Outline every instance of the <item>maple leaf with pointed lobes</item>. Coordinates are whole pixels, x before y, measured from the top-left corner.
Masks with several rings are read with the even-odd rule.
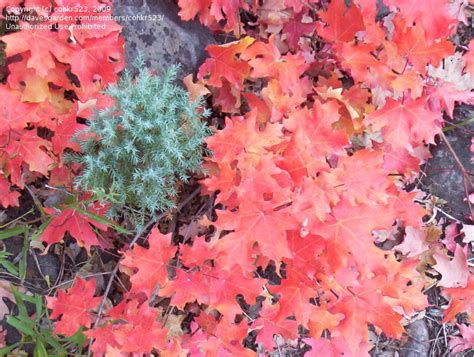
[[[453,354],[456,354],[474,347],[474,325],[466,326],[462,324],[458,324],[457,326],[460,332],[461,337],[457,337],[451,336],[450,338],[449,345]],[[471,351],[466,351],[469,352]]]
[[[10,73],[8,77],[8,82],[11,87],[22,91],[21,102],[38,103],[44,102],[50,98],[50,90],[47,82],[53,82],[46,78],[44,78],[38,75],[35,70],[27,67],[27,60],[13,63],[8,66]],[[48,70],[48,77],[52,71],[53,70]],[[61,75],[65,76],[64,70]]]
[[[370,270],[374,270],[379,266],[381,261],[385,261],[384,254],[373,244],[372,231],[379,229],[386,229],[392,226],[394,219],[394,213],[392,208],[386,205],[364,205],[360,204],[356,206],[351,205],[346,199],[342,199],[332,210],[331,214],[325,222],[318,223],[308,228],[309,231],[315,232],[326,239],[326,256],[329,262],[331,262],[330,268],[333,272],[348,266],[350,260],[353,259],[358,263],[359,267],[364,267]],[[360,254],[352,255],[352,252],[360,252]]]
[[[287,93],[291,93],[302,94],[301,86],[303,79],[300,78],[309,66],[302,54],[293,54],[289,53],[285,55],[281,55],[279,50],[275,44],[275,36],[270,36],[268,43],[257,41],[243,51],[240,58],[247,61],[252,68],[251,76],[254,78],[269,78],[279,79],[283,90]]]
[[[29,51],[30,55],[27,61],[27,67],[34,69],[39,76],[46,77],[49,70],[56,67],[56,59],[60,60],[65,57],[71,54],[71,50],[66,41],[62,41],[57,33],[48,29],[38,29],[35,28],[13,33],[1,37],[1,40],[6,43],[6,56],[9,57]]]
[[[5,178],[1,172],[0,173],[0,205],[6,208],[10,206],[14,206],[18,207],[19,205],[19,201],[20,193],[15,191],[11,191],[11,186],[7,179]]]
[[[100,90],[104,89],[107,84],[114,83],[117,79],[117,73],[124,69],[124,59],[123,52],[124,40],[119,34],[119,32],[113,32],[105,37],[99,38],[92,38],[84,40],[83,45],[76,44],[71,46],[71,51],[62,54],[57,58],[62,62],[71,64],[71,72],[77,76],[80,82],[81,87],[75,91],[83,103],[95,97]]]
[[[244,1],[240,0],[213,0],[210,9],[210,13],[218,22],[226,19],[225,30],[234,30],[234,33],[238,33],[241,25],[239,20],[239,12],[241,7],[244,10],[248,10],[249,8],[248,4]]]
[[[294,255],[294,259],[285,259],[286,269],[290,274],[297,274],[301,280],[309,279],[313,280],[317,272],[321,270],[320,260],[317,259],[317,256],[324,252],[325,246],[324,240],[320,237],[315,235],[309,235],[302,237],[300,232],[296,231],[288,231],[287,237],[290,248]]]
[[[432,267],[437,270],[442,276],[437,285],[447,288],[466,287],[469,275],[470,275],[468,267],[465,249],[458,245],[457,244],[454,254],[454,258],[451,260],[445,255],[436,252],[433,256],[438,263]]]
[[[87,126],[78,122],[75,108],[71,108],[71,115],[61,119],[52,121],[52,128],[54,128],[54,134],[51,139],[53,152],[59,156],[63,153],[66,148],[69,148],[77,152],[80,152],[80,146],[78,142],[72,140],[75,134],[82,130],[84,130]]]
[[[338,162],[338,167],[329,174],[335,176],[334,182],[334,186],[340,187],[342,194],[352,205],[356,205],[360,203],[365,204],[387,203],[388,197],[387,189],[393,184],[388,177],[386,172],[383,168],[383,152],[372,150],[364,149],[356,152],[351,157],[341,157]],[[371,173],[371,179],[367,180],[367,172],[369,169]]]
[[[301,81],[300,91],[293,93],[286,93],[283,89],[283,85],[280,80],[271,79],[266,87],[262,89],[262,97],[267,103],[271,104],[272,111],[271,116],[271,122],[278,122],[287,115],[304,103],[311,92],[311,84],[309,80]]]
[[[357,32],[365,30],[363,19],[359,9],[353,4],[348,8],[345,4],[345,0],[333,0],[329,5],[327,11],[321,13],[320,17],[328,26],[324,26],[320,23],[317,24],[317,34],[324,38],[326,40],[332,42],[348,42],[353,40]]]
[[[208,281],[207,289],[209,297],[209,307],[216,309],[224,315],[229,322],[233,322],[236,314],[242,313],[242,309],[236,299],[237,295],[241,294],[250,305],[254,304],[256,299],[262,292],[262,288],[267,280],[244,275],[243,270],[236,264],[230,271],[220,270],[204,270],[210,277]]]
[[[316,338],[320,338],[326,329],[330,331],[335,331],[341,320],[343,320],[345,316],[342,314],[333,314],[327,310],[327,306],[321,307],[317,307],[311,306],[309,321],[307,326],[310,330],[310,336]]]
[[[373,130],[381,130],[386,143],[390,145],[395,149],[404,149],[413,153],[413,146],[423,141],[428,144],[434,144],[434,137],[441,130],[442,120],[441,113],[432,111],[428,109],[426,104],[427,98],[423,97],[414,101],[408,98],[402,102],[389,98],[383,108],[379,109],[367,116],[366,122],[372,125]]]
[[[117,325],[113,331],[114,337],[119,346],[119,350],[124,353],[131,353],[139,355],[150,352],[154,349],[162,349],[166,348],[166,339],[168,331],[161,324],[158,320],[159,315],[159,311],[149,306],[147,302],[139,304],[137,300],[131,300],[125,306],[125,310],[119,317],[127,322],[126,323]]]
[[[450,298],[450,302],[448,307],[445,312],[445,316],[442,322],[449,322],[453,320],[458,313],[465,312],[469,313],[469,321],[473,322],[474,320],[473,316],[474,312],[474,274],[469,274],[468,280],[466,286],[464,287],[447,288],[443,289],[443,295]]]
[[[262,78],[269,77],[278,78],[278,66],[282,56],[279,49],[275,44],[275,36],[273,35],[268,39],[268,43],[261,41],[255,41],[243,51],[240,57],[242,59],[249,62],[249,64],[252,68],[252,72],[251,74],[253,78]]]
[[[196,15],[200,14],[200,19],[203,24],[205,21],[205,15],[208,9],[212,3],[212,0],[178,0],[178,4],[180,8],[178,15],[180,16],[182,20],[187,21],[194,19]]]
[[[282,280],[280,286],[269,287],[269,291],[273,294],[278,294],[279,298],[280,312],[279,319],[283,319],[289,317],[294,316],[298,322],[306,326],[311,316],[312,305],[310,305],[310,299],[315,298],[317,294],[316,288],[316,284],[312,279],[301,277],[301,275],[290,270],[287,274],[286,278]]]
[[[210,243],[206,242],[204,235],[203,237],[195,237],[192,241],[192,246],[187,244],[180,244],[179,253],[179,257],[182,262],[186,267],[191,268],[203,265],[206,261],[210,259],[210,252],[212,248]]]
[[[31,103],[23,103],[21,100],[22,95],[21,91],[13,89],[6,85],[0,85],[0,96],[2,100],[0,104],[0,135],[6,133],[10,130],[21,130],[26,127],[30,123],[37,123],[42,119],[38,114],[38,105]]]
[[[248,333],[247,324],[243,322],[238,324],[221,319],[217,328],[215,334],[209,334],[201,329],[194,323],[191,324],[191,330],[195,331],[189,336],[184,337],[182,343],[183,347],[188,348],[191,356],[217,356],[221,357],[228,356],[234,356],[251,357],[255,355],[255,352],[243,347],[242,342]]]
[[[281,143],[285,140],[280,123],[268,125],[261,131],[257,125],[256,116],[256,112],[249,112],[244,117],[240,116],[235,116],[231,118],[226,118],[226,128],[207,138],[206,141],[209,149],[213,151],[213,160],[220,163],[225,161],[230,162],[234,161],[242,152],[255,157],[255,161],[258,162],[260,157],[270,151],[271,147]]]
[[[292,198],[293,203],[290,210],[297,216],[301,217],[300,220],[304,225],[312,226],[316,220],[322,222],[331,211],[331,208],[339,202],[340,196],[336,187],[338,183],[334,182],[334,176],[323,171],[319,176],[313,179],[313,178],[304,177],[299,186],[297,193],[293,199]]]
[[[253,200],[249,197],[240,203],[238,211],[234,212],[224,211],[218,214],[218,218],[215,224],[217,227],[229,230],[235,230],[240,233],[235,238],[240,239],[242,246],[251,247],[257,242],[263,255],[277,262],[281,261],[282,257],[292,258],[292,254],[289,248],[286,238],[286,231],[297,228],[297,221],[289,214],[288,209],[284,208],[276,210],[277,206],[275,202],[259,200]],[[249,267],[243,266],[245,271]],[[241,262],[235,261],[235,265]]]
[[[100,297],[94,297],[96,286],[94,278],[87,281],[81,278],[77,278],[71,288],[66,292],[59,290],[57,297],[47,297],[47,307],[53,311],[50,315],[51,319],[60,319],[54,325],[54,332],[66,336],[70,336],[77,332],[80,327],[84,327],[89,328],[92,323],[92,311],[97,308],[102,298]]]
[[[258,124],[263,124],[267,123],[270,118],[271,114],[271,110],[265,101],[260,97],[253,93],[242,93],[242,96],[246,99],[248,106],[253,109],[251,110],[256,112],[256,118]]]
[[[62,241],[65,234],[67,231],[74,238],[76,239],[78,245],[86,248],[88,252],[92,246],[100,246],[101,242],[98,240],[97,233],[93,230],[92,226],[100,230],[104,231],[108,230],[105,224],[95,221],[88,215],[80,212],[72,208],[67,208],[59,212],[52,208],[45,208],[45,211],[53,217],[39,238],[43,242],[47,243],[47,247],[55,243]],[[91,213],[97,214],[98,212],[90,208]]]
[[[41,138],[36,134],[37,130],[29,130],[24,132],[18,140],[13,140],[3,149],[9,154],[11,158],[18,158],[17,164],[21,164],[23,162],[27,163],[31,171],[39,172],[44,175],[48,175],[49,170],[56,161],[47,153],[52,149],[51,142]]]
[[[331,154],[335,155],[344,153],[344,147],[348,144],[349,140],[347,134],[341,130],[334,130],[332,126],[340,117],[338,110],[339,106],[335,100],[332,100],[322,104],[317,101],[311,112],[306,109],[302,109],[293,113],[291,117],[284,124],[287,129],[293,131],[291,138],[288,145],[283,152],[283,157],[279,166],[289,172],[296,184],[300,183],[303,178],[307,176],[315,178],[318,172],[330,170],[326,160],[327,156]]]
[[[454,49],[452,43],[445,39],[430,44],[426,42],[425,31],[422,26],[416,25],[407,29],[404,27],[398,25],[394,34],[393,42],[397,44],[400,55],[405,56],[421,74],[425,74],[427,69],[427,65],[430,64],[435,67],[437,67],[442,59],[453,53]]]
[[[405,330],[401,324],[401,316],[393,311],[392,307],[387,304],[383,301],[384,294],[379,291],[381,282],[385,282],[385,279],[374,278],[360,283],[362,285],[348,288],[346,296],[341,297],[331,310],[334,313],[340,313],[345,316],[338,326],[338,331],[344,335],[349,347],[353,353],[357,354],[360,345],[366,343],[368,339],[368,324],[370,323],[382,329],[387,336],[399,338]]]
[[[58,9],[61,9],[60,15],[55,22],[60,25],[59,35],[65,40],[69,39],[72,35],[79,43],[83,44],[86,39],[93,38],[103,38],[112,32],[121,31],[122,27],[113,19],[111,11],[112,6],[111,1],[107,0],[97,1],[99,0],[54,0]],[[79,17],[77,9],[81,9]]]
[[[407,179],[414,179],[418,175],[418,171],[421,164],[431,157],[430,151],[424,146],[421,145],[414,148],[414,152],[412,154],[403,148],[394,149],[386,146],[384,149],[385,153],[384,158],[384,168],[391,173],[399,173],[404,174]]]
[[[91,350],[95,356],[110,356],[106,353],[112,348],[118,348],[119,345],[115,338],[114,331],[114,325],[110,323],[106,323],[105,325],[98,326],[95,328],[83,332],[89,338],[94,340],[91,346]]]
[[[405,229],[405,235],[404,239],[402,243],[395,246],[394,248],[402,253],[408,257],[414,257],[424,252],[429,249],[429,245],[426,241],[426,231],[421,229],[417,229],[413,227],[407,226]]]
[[[414,22],[425,29],[427,33],[427,40],[428,44],[439,38],[445,38],[451,35],[455,30],[455,25],[458,20],[449,13],[447,6],[449,1],[443,0],[425,0],[422,7],[421,5],[415,1],[409,0],[386,0],[384,3],[392,8],[398,8],[407,25],[410,25]]]
[[[288,202],[291,192],[292,182],[288,173],[277,166],[275,162],[270,155],[266,156],[262,156],[258,163],[254,163],[254,156],[245,155],[239,159],[238,166],[240,177],[240,182],[236,189],[236,199],[240,200],[248,196],[248,192],[255,192],[256,198],[260,197],[267,201],[272,200],[275,202]]]
[[[159,292],[160,296],[171,296],[171,304],[183,309],[186,303],[196,301],[201,304],[209,305],[209,307],[216,309],[226,317],[229,321],[233,321],[236,315],[241,313],[242,311],[236,299],[237,295],[241,294],[249,303],[253,304],[255,300],[261,293],[265,280],[245,276],[240,267],[235,266],[228,271],[224,270],[211,269],[207,266],[202,266],[201,270],[186,272],[183,270],[178,270],[174,279],[167,282]],[[182,289],[183,286],[187,286],[187,289]]]
[[[130,280],[132,284],[131,292],[135,294],[144,293],[148,299],[152,295],[155,289],[158,285],[162,286],[168,281],[168,272],[167,268],[170,260],[176,255],[176,247],[171,245],[171,234],[164,235],[159,232],[158,228],[154,228],[149,235],[147,240],[149,244],[149,249],[136,245],[124,254],[124,258],[120,264],[125,267],[138,270],[132,276]]]
[[[252,322],[252,328],[258,331],[256,341],[264,346],[268,350],[273,350],[275,342],[273,336],[278,335],[285,339],[294,339],[298,337],[298,332],[297,330],[298,324],[295,320],[291,320],[281,317],[281,308],[279,304],[271,305],[267,302],[262,307],[260,313],[260,317]]]
[[[197,301],[198,303],[208,305],[210,301],[210,297],[208,293],[209,285],[211,277],[198,270],[188,271],[181,269],[177,269],[175,277],[173,279],[169,280],[160,287],[159,295],[165,297],[170,297],[172,305],[184,310],[186,304]],[[184,285],[187,289],[183,289]]]
[[[203,164],[207,171],[214,170],[215,174],[211,175],[201,182],[204,186],[205,190],[203,194],[220,190],[219,194],[216,199],[217,203],[221,202],[226,204],[232,206],[231,200],[235,194],[237,184],[240,180],[240,176],[237,169],[232,167],[228,162],[222,162],[218,165],[213,162]]]
[[[301,12],[294,17],[290,18],[288,22],[283,26],[283,32],[286,36],[287,42],[290,48],[297,48],[299,41],[302,36],[308,36],[313,33],[316,28],[316,23],[312,22],[302,22],[303,17],[303,13]],[[302,4],[299,0],[298,3],[302,5]]]
[[[240,40],[228,43],[224,45],[208,45],[207,50],[211,58],[207,59],[201,66],[198,73],[198,79],[202,79],[209,75],[209,77],[205,82],[209,85],[216,87],[220,87],[223,85],[222,78],[228,80],[230,84],[241,90],[243,89],[243,80],[249,76],[251,68],[247,62],[236,57],[255,41],[252,37],[246,37]]]
[[[390,71],[389,67],[377,60],[372,53],[376,51],[377,47],[372,44],[368,44],[360,43],[356,44],[348,43],[342,43],[340,46],[336,46],[342,66],[350,71],[352,77],[358,81],[367,83],[371,86],[379,85],[379,80],[376,74],[374,74],[374,69],[377,69],[386,72]]]
[[[474,104],[474,93],[471,91],[460,90],[457,88],[455,83],[443,82],[437,86],[430,89],[430,103],[434,108],[434,110],[439,110],[444,109],[451,118],[453,118],[455,106],[456,102],[462,102],[468,104]],[[470,79],[471,83],[473,81]]]

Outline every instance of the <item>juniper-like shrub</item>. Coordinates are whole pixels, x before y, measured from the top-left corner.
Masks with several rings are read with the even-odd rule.
[[[83,153],[76,157],[76,161],[83,164],[83,171],[77,178],[76,183],[80,188],[114,197],[110,213],[112,217],[124,212],[135,212],[134,220],[143,222],[144,216],[175,207],[180,182],[188,182],[190,172],[201,172],[202,157],[205,152],[202,141],[211,134],[211,130],[202,119],[210,114],[208,110],[197,110],[203,105],[202,100],[191,101],[188,93],[175,83],[179,66],[170,66],[163,76],[152,75],[139,58],[135,64],[138,71],[137,76],[132,76],[130,71],[126,71],[117,84],[109,86],[104,92],[114,99],[115,104],[107,109],[97,111],[94,119],[90,121],[88,128],[76,135]]]

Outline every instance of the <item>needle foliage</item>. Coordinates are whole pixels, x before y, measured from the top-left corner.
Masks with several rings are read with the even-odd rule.
[[[180,66],[170,66],[162,76],[152,75],[139,58],[135,65],[138,69],[138,75],[132,76],[130,71],[126,71],[119,82],[108,87],[105,93],[114,100],[114,105],[96,112],[94,119],[90,121],[88,128],[75,137],[80,143],[82,154],[75,159],[83,165],[83,170],[76,182],[80,188],[108,195],[112,200],[111,215],[115,216],[126,208],[142,221],[145,215],[163,211],[175,207],[180,184],[188,181],[192,172],[202,171],[202,158],[205,153],[203,142],[205,138],[211,134],[211,130],[202,119],[210,115],[208,110],[198,110],[203,105],[202,100],[191,101],[188,92],[175,83]]]

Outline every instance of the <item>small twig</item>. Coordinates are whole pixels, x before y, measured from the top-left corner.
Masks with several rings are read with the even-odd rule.
[[[43,279],[47,284],[49,286],[50,286],[49,279],[47,279],[42,270],[37,256],[35,251],[31,249],[29,249],[29,251],[33,258],[35,262],[36,268],[37,266],[38,271]]]
[[[451,125],[447,126],[445,126],[442,131],[445,132],[447,132],[457,128],[470,134],[474,134],[474,131],[463,127],[466,126],[467,126],[473,123],[474,123],[474,118],[471,118],[471,119],[464,121],[460,123],[455,123],[448,120],[444,119],[444,121]]]
[[[29,186],[25,184],[24,187],[25,187],[32,198],[35,205],[38,210],[41,214],[44,214],[44,210],[42,205],[40,201],[35,194],[29,187]]]
[[[448,346],[448,344],[446,332],[446,325],[444,322],[442,325],[444,338],[445,346]]]
[[[448,218],[458,223],[462,223],[461,221],[449,214],[442,209],[438,206],[436,206],[432,203],[428,201],[424,200],[415,199],[414,201],[419,203],[431,206],[433,209],[433,210],[435,209],[444,215]]]
[[[75,278],[69,280],[67,280],[60,283],[56,284],[49,289],[47,293],[48,295],[50,294],[56,289],[62,286],[67,285],[73,282],[74,282]],[[107,272],[103,272],[90,274],[80,276],[84,279],[85,279],[98,276],[107,275],[111,274],[113,272],[111,271]]]

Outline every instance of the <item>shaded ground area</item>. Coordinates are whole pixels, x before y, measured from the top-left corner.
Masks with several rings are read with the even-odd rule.
[[[423,168],[424,174],[421,187],[424,191],[429,192],[446,201],[445,207],[445,211],[459,220],[463,222],[468,222],[469,209],[466,197],[466,190],[470,193],[474,189],[467,184],[465,189],[461,169],[455,159],[454,154],[450,151],[448,146],[445,142],[441,141],[439,145],[433,148],[432,152],[433,156]],[[458,126],[474,118],[474,106],[461,105],[455,108],[453,124],[448,126],[445,134],[452,148],[467,171],[473,173],[474,171],[474,166],[471,160],[472,154],[470,150],[472,133],[474,132],[474,123],[464,126]]]

